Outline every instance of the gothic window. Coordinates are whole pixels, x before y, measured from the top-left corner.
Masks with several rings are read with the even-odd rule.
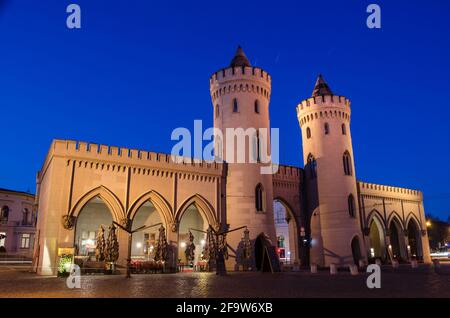
[[[216,106],[216,111],[215,109],[216,114],[216,118],[219,117],[220,113],[220,107],[218,103]]]
[[[348,151],[346,151],[343,156],[343,166],[345,175],[351,176],[352,174],[352,163],[350,155]]]
[[[236,98],[234,99],[233,100],[233,112],[236,112],[234,113],[238,112],[238,103]]]
[[[311,179],[315,179],[317,176],[317,164],[315,159],[313,155],[311,154],[309,154],[307,160],[307,165],[309,173]]]
[[[255,203],[256,211],[259,212],[263,212],[264,210],[264,190],[262,185],[260,184],[258,184],[255,189]]]
[[[344,124],[342,124],[342,134],[345,135],[346,135],[346,125]]]
[[[306,128],[306,133],[307,139],[310,139],[311,137],[311,131],[309,127]]]
[[[324,129],[325,135],[328,135],[329,133],[329,124],[327,123],[324,124]]]
[[[355,202],[354,198],[352,194],[351,193],[348,197],[348,210],[350,217],[355,217]]]
[[[256,100],[255,99],[254,108],[255,113],[259,113],[260,112],[259,107],[259,102],[260,101]]]

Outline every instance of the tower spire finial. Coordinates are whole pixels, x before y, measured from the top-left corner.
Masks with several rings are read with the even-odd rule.
[[[234,56],[230,64],[230,67],[243,66],[245,66],[250,67],[251,65],[248,59],[241,46],[239,44],[238,47]]]
[[[319,74],[316,81],[312,94],[312,97],[320,96],[325,95],[333,95],[333,94],[330,88],[323,78],[322,74]]]

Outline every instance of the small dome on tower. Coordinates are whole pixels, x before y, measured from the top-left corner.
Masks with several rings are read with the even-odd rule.
[[[330,88],[323,78],[321,74],[319,74],[317,79],[312,93],[312,97],[327,95],[333,95],[333,94]]]
[[[242,48],[240,47],[242,46],[238,46],[237,50],[230,64],[230,67],[240,67],[245,66],[250,67],[251,65]]]

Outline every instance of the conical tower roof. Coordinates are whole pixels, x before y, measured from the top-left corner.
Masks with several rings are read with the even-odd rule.
[[[251,65],[242,48],[240,47],[242,46],[238,46],[237,50],[230,64],[230,67],[240,67],[245,66],[250,67]]]
[[[323,78],[321,74],[319,74],[317,79],[312,93],[312,97],[327,95],[333,95],[333,94],[330,88]]]

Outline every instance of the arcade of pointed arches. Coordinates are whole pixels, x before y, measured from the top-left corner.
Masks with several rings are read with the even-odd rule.
[[[420,222],[412,212],[403,220],[396,211],[392,211],[386,220],[379,211],[373,209],[369,214],[366,220],[366,225],[365,232],[368,251],[367,251],[369,260],[379,259],[383,262],[387,262],[393,259],[401,261],[407,261],[413,258],[419,260],[423,260],[423,250],[421,242],[421,238],[422,234],[420,228]]]
[[[177,255],[172,255],[180,262],[184,262],[184,248],[189,239],[189,229],[206,230],[210,224],[216,229],[218,224],[213,207],[205,198],[198,194],[193,195],[184,201],[174,214],[170,205],[164,197],[154,190],[149,191],[143,194],[131,204],[127,212],[115,194],[103,185],[87,192],[74,205],[69,215],[75,217],[74,232],[74,243],[76,256],[88,260],[94,260],[97,233],[101,225],[105,230],[105,238],[108,234],[109,228],[113,221],[123,225],[126,222],[130,221],[132,230],[145,226],[161,223],[166,230],[167,239],[179,246]],[[131,259],[153,260],[153,254],[158,236],[158,227],[154,227],[132,234]],[[200,261],[202,247],[205,243],[205,236],[201,233],[195,233],[194,243],[197,247],[195,254],[195,261]],[[170,240],[169,236],[176,241]],[[177,232],[172,234],[167,232]]]

